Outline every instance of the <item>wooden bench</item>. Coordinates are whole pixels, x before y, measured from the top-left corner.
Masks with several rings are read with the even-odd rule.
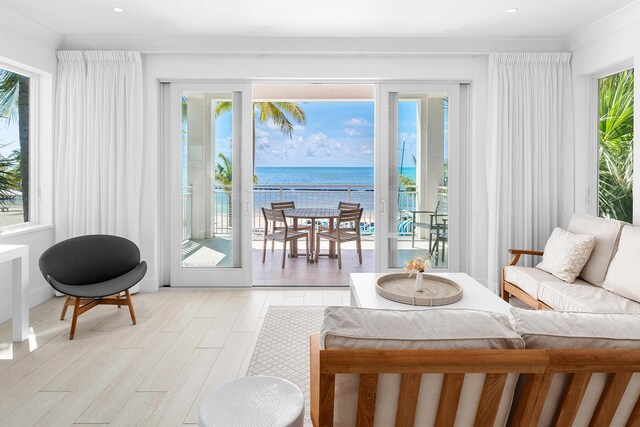
[[[606,373],[606,383],[596,402],[590,421],[591,426],[610,426],[633,374],[640,372],[640,350],[607,349],[555,350],[320,350],[318,334],[310,337],[310,353],[311,419],[315,427],[333,426],[336,374],[358,374],[356,426],[373,426],[376,406],[379,375],[392,373],[401,375],[395,422],[395,426],[412,426],[415,420],[422,374],[444,374],[436,415],[436,426],[454,426],[465,376],[471,374],[486,374],[473,425],[478,426],[492,426],[498,412],[498,406],[509,374],[519,374],[518,385],[509,413],[508,426],[538,426],[555,376],[563,373],[563,389],[553,415],[553,426],[571,426],[580,408],[592,376],[596,373]],[[625,427],[640,427],[640,399],[634,405]]]

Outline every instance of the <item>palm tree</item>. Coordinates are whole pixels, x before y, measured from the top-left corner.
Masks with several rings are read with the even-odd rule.
[[[25,76],[2,69],[0,69],[0,116],[7,118],[9,123],[14,122],[17,118],[18,124],[20,147],[20,153],[19,160],[21,181],[20,185],[22,196],[24,222],[29,222],[29,113],[29,78]]]
[[[599,215],[608,218],[612,218],[632,223],[633,215],[633,155],[634,77],[633,70],[628,70],[600,79],[599,85],[600,92],[599,103],[599,185],[598,189]]]
[[[259,114],[257,115],[259,123],[264,123],[271,120],[278,126],[282,134],[291,138],[294,130],[294,122],[300,125],[306,125],[306,115],[303,109],[295,102],[254,102],[254,108],[252,112],[254,116],[252,120],[254,144],[253,153],[253,163],[255,168],[255,121],[256,109]],[[218,102],[214,110],[214,117],[216,118],[232,109],[232,105],[231,101]],[[254,174],[254,184],[257,180]]]

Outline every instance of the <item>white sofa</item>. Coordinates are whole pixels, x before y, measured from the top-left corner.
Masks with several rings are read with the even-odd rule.
[[[327,307],[321,334],[311,338],[311,413],[314,426],[378,426],[401,425],[437,426],[444,425],[466,426],[483,425],[497,427],[508,425],[546,426],[567,425],[578,427],[593,425],[638,426],[640,421],[640,315],[627,314],[570,313],[513,309],[509,315],[470,310],[441,309],[408,311],[374,310],[350,307]],[[499,375],[503,375],[501,387],[493,388]],[[418,380],[411,385],[411,376]]]
[[[590,257],[575,282],[567,283],[544,271],[534,267],[526,267],[516,265],[521,255],[542,255],[542,252],[512,249],[510,251],[514,256],[511,263],[503,269],[502,284],[502,296],[506,301],[512,294],[535,309],[549,309],[560,311],[604,313],[640,313],[640,303],[603,286],[608,277],[610,264],[616,255],[621,235],[626,231],[630,235],[638,235],[640,228],[621,222],[574,213],[567,229],[571,233],[595,236],[595,245]],[[629,283],[640,283],[638,278],[629,273]]]

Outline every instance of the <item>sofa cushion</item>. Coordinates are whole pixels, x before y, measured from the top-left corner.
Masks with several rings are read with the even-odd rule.
[[[640,302],[640,227],[636,227],[629,225],[623,227],[617,251],[613,259],[610,264],[603,286],[606,289],[621,296]]]
[[[558,282],[562,281],[551,274],[537,268],[517,266],[507,266],[504,270],[504,276],[505,280],[517,286],[532,297],[538,300],[538,294],[539,286],[544,282]]]
[[[568,227],[568,231],[577,234],[595,235],[595,244],[590,257],[580,273],[579,277],[592,284],[598,286],[602,286],[610,262],[615,252],[622,227],[624,223],[614,220],[610,220],[577,213],[573,213]]]
[[[334,349],[465,349],[481,348],[512,349],[524,348],[524,340],[511,330],[510,316],[480,311],[448,309],[415,310],[409,311],[377,310],[349,307],[327,307],[320,340],[321,348]],[[356,412],[358,405],[359,374],[337,374],[335,381],[334,410],[334,427],[356,426]],[[376,426],[395,425],[401,377],[400,373],[379,374],[374,417]],[[443,383],[443,374],[424,373],[421,378],[416,414],[415,425],[434,425],[438,407],[438,399]],[[485,379],[485,374],[471,374],[465,376],[456,416],[459,420],[474,420],[477,413]],[[497,415],[493,427],[502,427],[506,425],[517,378],[517,374],[509,374],[501,397]]]
[[[611,292],[578,279],[572,284],[560,282],[546,282],[540,285],[537,298],[555,310],[564,311],[602,313],[640,313],[640,304]]]
[[[536,267],[552,274],[560,279],[570,283],[574,282],[580,273],[590,256],[595,243],[595,237],[591,235],[582,235],[571,233],[560,228],[555,228],[545,245],[543,259]]]
[[[566,349],[589,348],[640,348],[640,314],[624,314],[559,312],[546,310],[528,310],[514,307],[510,309],[513,330],[523,338],[527,349]]]
[[[456,349],[479,348],[523,348],[524,343],[520,337],[511,330],[510,318],[504,314],[472,310],[450,309],[406,310],[385,310],[350,307],[327,307],[325,313],[320,342],[321,348],[332,349]]]

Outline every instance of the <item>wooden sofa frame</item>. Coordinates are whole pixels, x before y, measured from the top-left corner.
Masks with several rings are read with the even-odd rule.
[[[504,267],[501,272],[501,297],[507,302],[509,302],[510,296],[514,296],[529,306],[537,310],[553,310],[552,308],[543,302],[531,296],[516,285],[505,280]],[[513,249],[509,249],[508,252],[513,255],[513,256],[508,265],[509,266],[513,266],[517,264],[522,255],[542,256],[543,252],[539,251],[514,249]]]
[[[436,426],[443,427],[454,425],[465,374],[487,373],[474,426],[493,426],[508,373],[516,373],[526,376],[521,392],[514,399],[508,425],[537,427],[554,374],[569,373],[570,377],[556,411],[553,426],[570,426],[577,414],[592,374],[602,372],[609,373],[606,384],[591,420],[590,426],[609,426],[633,373],[640,372],[640,350],[612,349],[550,350],[319,350],[319,335],[310,336],[310,357],[311,419],[315,427],[333,427],[335,378],[336,374],[359,374],[356,427],[373,426],[375,410],[378,375],[386,373],[402,374],[395,426],[412,426],[414,423],[422,373],[445,374],[437,412]],[[626,427],[640,427],[640,398],[636,403]]]

